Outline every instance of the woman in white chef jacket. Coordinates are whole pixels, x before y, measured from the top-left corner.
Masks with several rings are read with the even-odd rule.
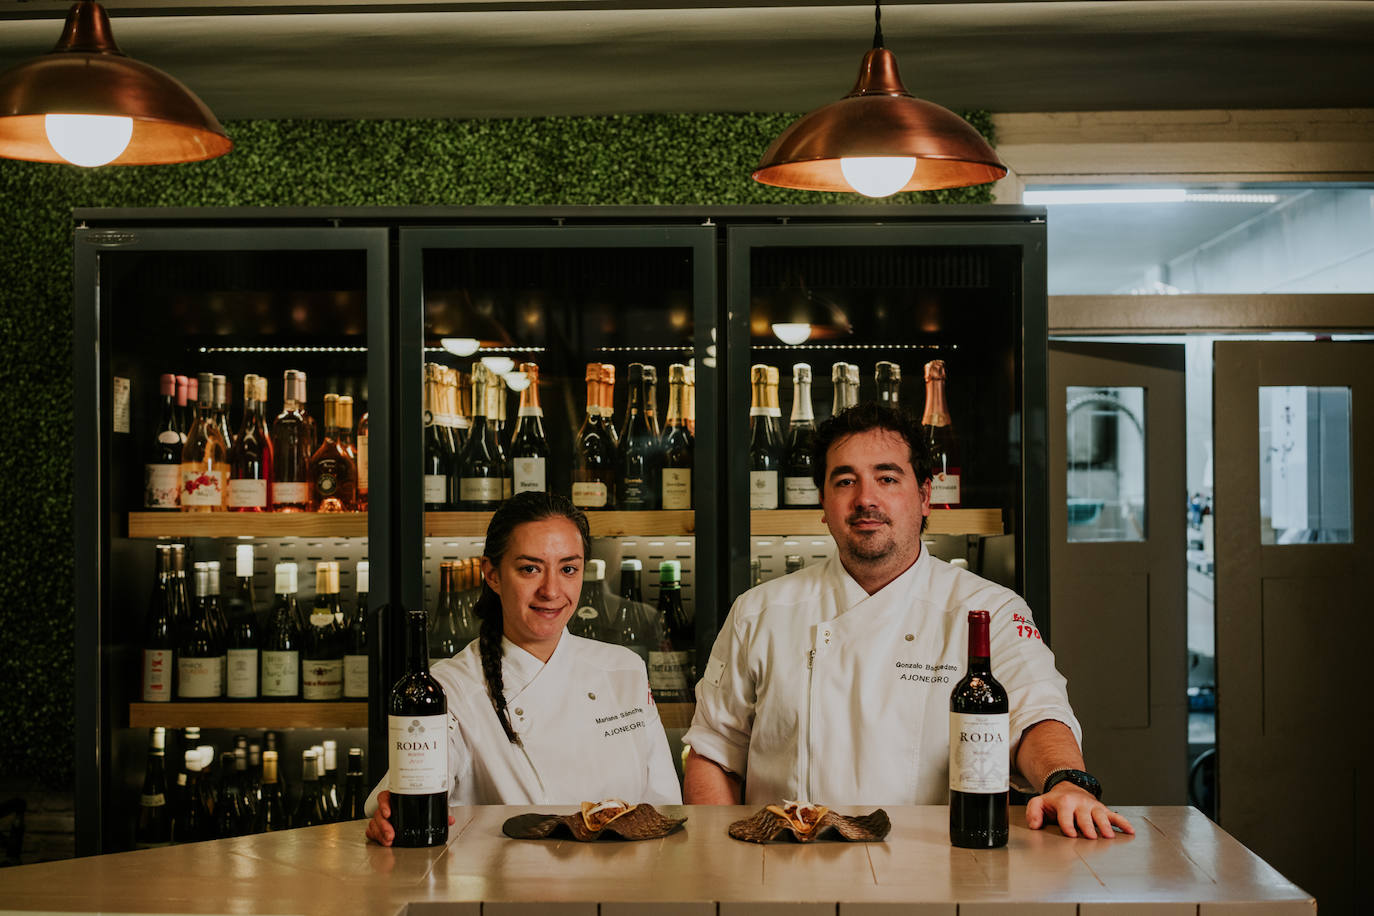
[[[483,586],[475,611],[481,622],[480,637],[450,659],[433,664],[431,672],[444,688],[448,706],[450,805],[517,804],[568,805],[614,797],[631,802],[681,804],[681,793],[665,734],[651,698],[644,661],[629,649],[571,635],[564,628],[578,604],[590,539],[586,516],[562,496],[526,491],[502,503],[489,523],[482,560]],[[384,777],[367,802],[369,838],[390,846],[388,777]]]

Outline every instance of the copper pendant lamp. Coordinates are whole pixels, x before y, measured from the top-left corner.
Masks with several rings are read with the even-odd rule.
[[[884,197],[902,191],[931,190],[982,184],[1004,178],[1008,170],[985,139],[967,122],[943,106],[913,97],[901,83],[894,54],[883,47],[880,8],[875,4],[875,45],[863,58],[856,84],[847,96],[805,115],[787,128],[769,147],[752,177],[762,184],[804,190],[857,192],[874,197]]]
[[[125,56],[114,42],[107,13],[96,0],[79,0],[69,11],[62,35],[52,51],[0,74],[0,157],[41,162],[70,162],[80,165],[147,165],[200,161],[228,153],[234,146],[211,111],[183,84],[160,70]]]

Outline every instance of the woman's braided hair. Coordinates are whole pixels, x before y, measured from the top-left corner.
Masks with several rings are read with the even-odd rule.
[[[563,518],[573,522],[581,536],[584,560],[590,553],[590,534],[586,515],[564,496],[543,492],[522,492],[503,502],[494,513],[486,532],[484,555],[493,566],[499,566],[515,529],[520,525],[552,518]],[[479,637],[479,654],[483,674],[491,701],[508,739],[515,745],[522,744],[510,725],[503,685],[502,659],[503,613],[500,597],[486,582],[484,577],[474,611],[481,623]]]

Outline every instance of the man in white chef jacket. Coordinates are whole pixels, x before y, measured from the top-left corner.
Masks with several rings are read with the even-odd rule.
[[[683,780],[687,804],[771,804],[788,797],[833,806],[948,804],[949,695],[967,667],[969,609],[990,611],[992,673],[1008,691],[1010,704],[1011,764],[1031,786],[1045,789],[1027,804],[1026,822],[1033,829],[1055,820],[1065,836],[1112,837],[1115,829],[1134,833],[1127,820],[1099,803],[1100,787],[1084,769],[1080,727],[1068,703],[1065,680],[1056,670],[1024,600],[1013,592],[927,554],[919,538],[930,510],[931,464],[917,424],[908,415],[867,402],[824,422],[817,433],[815,465],[823,518],[838,548],[832,559],[764,584],[740,596],[729,613],[697,686],[695,719],[683,742],[691,746]]]

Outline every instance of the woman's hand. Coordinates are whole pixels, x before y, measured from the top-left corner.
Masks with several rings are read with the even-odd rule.
[[[390,808],[389,802],[390,794],[388,790],[381,790],[378,794],[377,800],[378,804],[377,809],[366,828],[366,838],[386,847],[390,847],[393,843],[395,834],[394,829],[389,822]],[[448,818],[448,826],[453,826],[457,821],[451,814]]]

